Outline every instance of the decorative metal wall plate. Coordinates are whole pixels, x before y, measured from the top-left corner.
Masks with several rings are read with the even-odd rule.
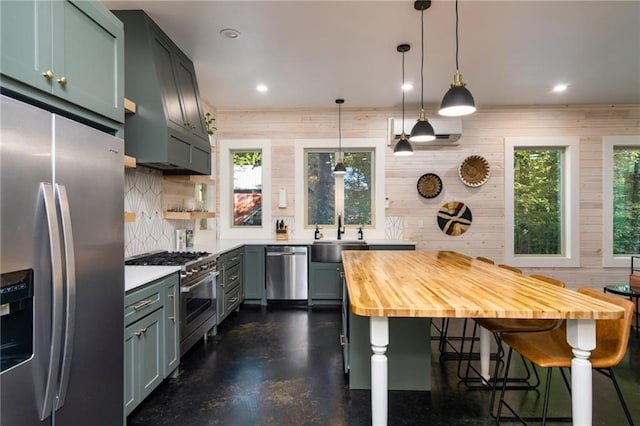
[[[432,173],[428,173],[423,175],[418,179],[417,184],[417,190],[419,194],[423,197],[428,199],[433,198],[437,196],[441,193],[443,186],[441,178],[437,175]]]
[[[465,233],[472,223],[472,214],[469,208],[464,203],[456,201],[452,201],[443,205],[439,210],[437,220],[439,226],[443,233],[452,236],[457,236]]]
[[[459,177],[465,185],[472,187],[478,187],[486,183],[490,175],[490,170],[488,161],[484,157],[477,155],[473,155],[466,158],[459,166]]]

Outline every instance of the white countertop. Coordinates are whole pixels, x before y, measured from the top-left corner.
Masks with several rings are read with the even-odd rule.
[[[217,240],[213,242],[207,242],[199,244],[195,244],[191,251],[205,251],[217,255],[248,245],[312,245],[314,240],[304,239],[279,240],[273,239],[262,239],[260,240]],[[126,292],[180,270],[180,266],[125,266],[125,292]],[[415,242],[402,240],[372,239],[363,240],[369,245],[415,245]],[[332,241],[329,239],[323,239],[319,241]]]
[[[180,266],[125,266],[125,292],[129,291],[155,280],[159,279],[172,273],[180,270]]]

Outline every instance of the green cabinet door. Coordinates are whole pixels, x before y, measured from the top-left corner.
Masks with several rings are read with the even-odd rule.
[[[163,309],[159,309],[125,328],[125,410],[127,415],[156,387],[163,381],[163,367],[164,357],[162,351],[163,330],[162,323],[162,317]]]
[[[265,245],[247,245],[244,249],[244,272],[243,277],[244,295],[245,303],[255,303],[266,304],[265,293]]]
[[[52,3],[39,0],[3,1],[0,4],[0,47],[0,67],[2,75],[10,77],[27,85],[45,92],[52,92],[54,74],[49,78],[45,75],[49,70],[52,74]]]
[[[2,30],[2,74],[26,85],[119,123],[124,123],[124,36],[122,23],[98,2],[60,0],[48,1],[2,1],[0,6]],[[34,97],[59,107],[59,103],[26,90],[26,96]],[[81,114],[92,120],[102,122],[102,118],[95,118],[91,115]],[[11,85],[11,89],[25,91],[22,86]],[[73,113],[79,112],[69,107]]]
[[[139,339],[140,347],[139,369],[140,389],[141,401],[145,398],[162,382],[163,378],[164,365],[163,342],[163,310],[159,309],[143,319],[137,322],[140,327],[138,332],[142,333]]]
[[[342,263],[324,263],[310,262],[309,267],[309,305],[330,301],[332,303],[340,303],[342,298],[342,288],[341,283]]]
[[[124,36],[122,24],[107,10],[98,3],[83,1],[74,2],[68,1],[53,1],[53,57],[52,66],[55,73],[53,88],[53,94],[120,123],[124,122]]]
[[[207,147],[209,144],[208,136],[204,120],[204,115],[199,100],[199,93],[196,78],[195,70],[192,62],[178,50],[175,54],[176,77],[181,96],[185,125],[188,130],[196,136],[202,139]]]
[[[179,366],[180,360],[180,334],[179,311],[179,279],[177,274],[175,274],[165,280],[165,287],[164,320],[165,330],[164,347],[165,365],[163,377],[167,377]]]

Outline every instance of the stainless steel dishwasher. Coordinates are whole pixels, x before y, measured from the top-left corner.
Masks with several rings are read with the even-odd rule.
[[[304,301],[308,300],[308,248],[305,246],[266,246],[266,296],[267,300],[279,300]]]

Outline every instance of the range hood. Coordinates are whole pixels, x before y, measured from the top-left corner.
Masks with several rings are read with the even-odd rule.
[[[211,148],[204,119],[193,63],[149,17],[143,10],[113,10],[114,14],[124,23],[125,41],[125,96],[137,104],[136,114],[127,116],[125,120],[125,154],[136,157],[138,164],[162,170],[164,174],[183,175],[211,175]]]

